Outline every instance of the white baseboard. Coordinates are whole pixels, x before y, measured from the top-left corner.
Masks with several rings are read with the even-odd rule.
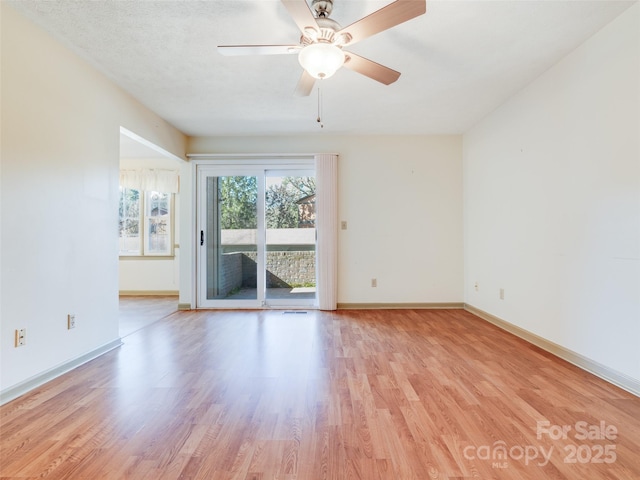
[[[122,345],[121,339],[119,338],[113,341],[75,358],[17,384],[0,392],[0,405],[7,403],[50,381],[116,348]]]
[[[169,290],[120,290],[119,293],[120,296],[179,296],[179,291]]]
[[[337,306],[338,309],[396,309],[460,309],[464,308],[465,303],[459,303],[451,302],[449,303],[338,303]]]
[[[465,310],[498,327],[521,338],[526,341],[572,364],[601,378],[635,395],[640,397],[640,381],[601,364],[537,335],[530,332],[473,306],[469,304],[464,304]]]

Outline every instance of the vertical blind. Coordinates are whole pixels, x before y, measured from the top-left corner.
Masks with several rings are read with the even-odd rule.
[[[318,309],[323,310],[337,310],[337,227],[338,223],[337,212],[337,162],[338,156],[334,154],[315,154],[317,209],[316,213],[317,231],[317,270],[318,292]]]

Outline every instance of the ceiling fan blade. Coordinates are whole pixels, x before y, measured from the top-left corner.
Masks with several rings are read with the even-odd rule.
[[[400,77],[400,73],[394,70],[350,52],[345,52],[346,60],[343,66],[351,70],[366,76],[383,84],[388,85],[396,81]]]
[[[267,55],[290,54],[298,53],[301,47],[298,45],[228,45],[226,46],[218,46],[218,52],[223,55],[228,56],[253,55]]]
[[[309,74],[306,70],[303,70],[303,73],[296,87],[294,94],[297,96],[309,96],[312,90],[315,83],[315,78]]]
[[[345,45],[351,45],[364,39],[405,22],[425,13],[426,11],[426,0],[398,0],[386,6],[342,29],[339,34],[348,33],[351,38]]]
[[[316,31],[318,28],[316,20],[306,0],[281,0],[287,10],[302,33],[304,34],[307,28],[311,28]]]

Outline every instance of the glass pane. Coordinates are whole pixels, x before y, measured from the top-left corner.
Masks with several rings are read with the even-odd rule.
[[[165,216],[164,217],[148,218],[147,253],[153,254],[170,253],[169,223],[169,219]]]
[[[146,215],[146,254],[171,254],[170,204],[170,194],[158,192],[147,192],[145,205]]]
[[[120,187],[119,216],[119,248],[120,254],[129,255],[137,255],[141,254],[141,248],[139,231],[140,223],[140,198],[138,190]]]
[[[258,197],[257,176],[222,176],[220,177],[208,177],[206,185],[207,199],[206,245],[207,299],[225,299],[234,300],[257,299],[257,203]]]
[[[283,176],[267,175],[266,180],[265,207],[266,227],[266,299],[314,299],[316,290],[315,247],[316,232],[315,227],[315,178],[311,176]]]

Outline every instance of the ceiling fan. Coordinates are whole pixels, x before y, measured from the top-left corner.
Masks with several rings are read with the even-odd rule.
[[[397,0],[344,28],[329,17],[333,9],[333,0],[313,0],[310,8],[306,0],[281,0],[302,34],[298,45],[234,45],[218,46],[218,51],[224,55],[255,55],[298,54],[299,61],[304,70],[295,91],[296,95],[307,96],[311,93],[316,79],[324,79],[330,77],[342,66],[387,85],[394,83],[399,77],[401,73],[343,49],[369,37],[426,13],[426,0]]]

